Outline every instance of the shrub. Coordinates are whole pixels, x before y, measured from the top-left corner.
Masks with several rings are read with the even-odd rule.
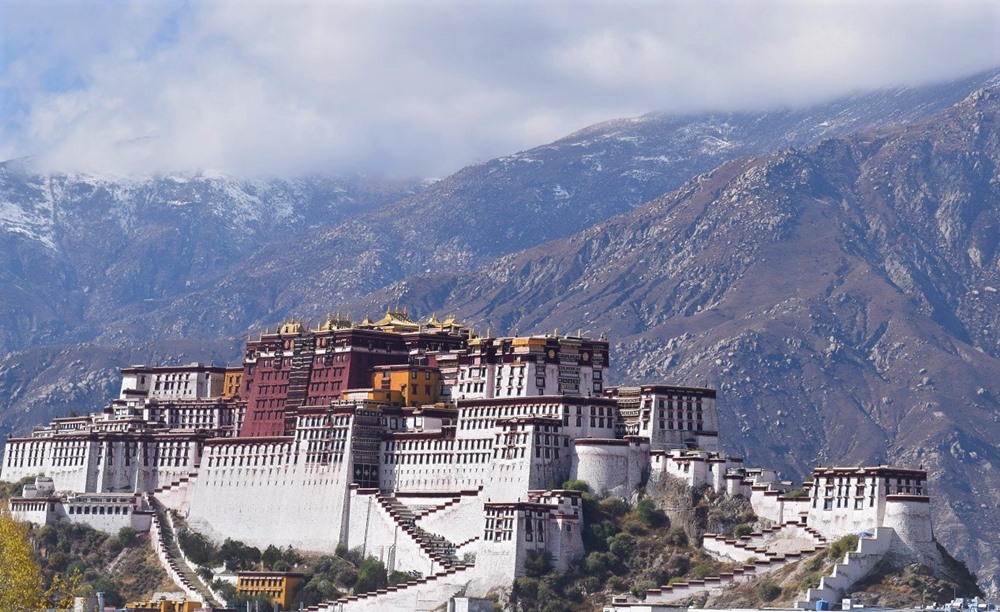
[[[282,559],[290,565],[295,566],[303,562],[302,556],[294,549],[289,545],[282,552]]]
[[[624,500],[618,497],[608,497],[600,500],[598,503],[599,510],[603,515],[614,518],[620,517],[626,514],[628,510],[628,506]]]
[[[335,579],[336,583],[348,588],[352,587],[358,580],[359,576],[358,572],[355,568],[348,566],[337,572]]]
[[[656,585],[662,585],[667,583],[671,577],[670,571],[665,567],[655,567],[649,570],[649,578]]]
[[[690,570],[690,574],[697,579],[702,579],[711,575],[714,571],[714,567],[710,564],[706,562],[701,562],[692,569]]]
[[[211,569],[207,567],[199,566],[196,571],[198,576],[207,583],[211,583],[214,575]]]
[[[581,580],[580,584],[585,594],[590,594],[599,592],[602,587],[602,582],[597,576],[590,575]]]
[[[126,526],[120,529],[117,535],[117,539],[123,548],[130,547],[136,543],[137,533],[132,527]]]
[[[389,573],[388,580],[389,586],[393,586],[407,582],[416,579],[420,577],[419,573],[414,571],[406,572],[395,570]]]
[[[211,583],[212,589],[225,599],[229,601],[235,598],[236,594],[236,586],[230,583],[222,580],[216,580]]]
[[[354,588],[354,593],[356,594],[374,591],[388,586],[388,578],[385,565],[380,561],[373,557],[369,557],[362,562]]]
[[[59,537],[59,532],[53,525],[47,525],[42,527],[35,532],[35,539],[38,544],[46,548],[56,547],[58,545]]]
[[[799,583],[800,591],[804,591],[811,588],[819,588],[823,574],[818,571],[812,571],[803,576]]]
[[[648,580],[642,580],[633,585],[630,590],[631,594],[641,600],[646,600],[646,592],[650,589],[656,588],[657,585],[653,582]]]
[[[687,573],[690,568],[690,559],[688,554],[681,553],[683,554],[675,554],[670,557],[667,563],[667,566],[673,576],[681,576]]]
[[[240,541],[227,538],[219,549],[218,554],[219,560],[223,561],[227,569],[232,571],[249,570],[255,568],[261,559],[261,554],[260,550],[254,547],[250,547]]]
[[[538,594],[538,580],[530,577],[522,577],[517,579],[516,578],[513,588],[514,594],[519,598],[536,599]]]
[[[847,552],[857,551],[859,537],[855,534],[848,534],[833,542],[828,549],[828,557],[833,560],[840,561]]]
[[[625,591],[628,586],[624,579],[617,576],[613,576],[608,579],[607,584],[608,588],[613,591]]]
[[[761,601],[766,603],[775,600],[781,593],[781,588],[772,582],[766,581],[760,581],[754,588],[754,592]]]
[[[121,543],[117,537],[109,537],[106,542],[104,546],[111,555],[118,555],[122,551],[123,547]]]
[[[359,546],[352,549],[347,549],[347,547],[338,545],[336,552],[337,556],[338,556],[357,567],[359,567],[365,560],[362,546]]]
[[[552,572],[551,554],[545,550],[539,551],[529,551],[525,563],[525,572],[528,577],[539,578]]]
[[[575,479],[571,479],[563,483],[562,488],[568,490],[579,491],[585,493],[590,493],[590,488],[588,483],[582,480]]]
[[[675,527],[670,530],[666,538],[667,543],[674,546],[685,547],[688,545],[689,541],[687,535],[681,527]]]
[[[587,574],[593,576],[603,579],[617,561],[613,556],[605,552],[593,552],[588,555],[583,563]]]
[[[637,517],[646,525],[652,527],[656,527],[669,525],[669,521],[665,514],[661,509],[657,507],[653,499],[646,497],[639,501],[634,511]]]
[[[200,534],[186,530],[180,530],[178,533],[178,540],[180,547],[186,556],[194,563],[200,565],[207,565],[213,563],[219,550]]]
[[[598,522],[603,518],[597,498],[589,493],[584,493],[581,495],[582,511],[585,523]]]
[[[796,487],[784,493],[784,497],[791,499],[800,499],[808,497],[808,493],[804,488],[800,487]]]
[[[633,550],[635,542],[630,534],[620,533],[612,537],[609,542],[608,550],[622,561],[626,560]]]
[[[739,538],[751,534],[753,530],[751,526],[747,524],[743,523],[735,526],[733,532],[734,537]]]
[[[583,536],[585,550],[590,551],[601,551],[606,550],[608,541],[616,532],[613,523],[608,520],[604,520],[597,523],[588,524],[585,529]]]
[[[60,551],[58,551],[49,555],[46,561],[46,564],[48,568],[57,572],[62,572],[70,560],[67,554]]]

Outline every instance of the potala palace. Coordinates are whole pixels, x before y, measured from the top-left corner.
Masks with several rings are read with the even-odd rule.
[[[889,553],[935,564],[939,556],[933,539],[926,475],[922,470],[885,467],[818,468],[805,486],[808,497],[788,498],[774,471],[747,468],[720,448],[715,390],[658,384],[612,388],[605,385],[610,368],[608,340],[556,334],[521,337],[480,337],[454,319],[413,321],[404,312],[392,311],[378,321],[331,317],[314,329],[294,320],[248,341],[241,366],[134,366],[123,369],[120,395],[99,413],[62,419],[6,443],[0,476],[7,481],[38,476],[10,506],[17,517],[35,522],[76,521],[109,531],[128,525],[160,534],[157,508],[175,509],[195,529],[218,541],[230,537],[262,548],[270,544],[331,553],[340,543],[383,560],[389,569],[415,570],[425,577],[369,595],[348,598],[312,609],[337,610],[389,607],[420,600],[431,610],[457,593],[476,597],[513,582],[531,551],[548,550],[556,569],[566,570],[583,556],[580,493],[558,489],[568,478],[586,481],[595,492],[626,497],[646,481],[670,476],[749,499],[757,515],[772,522],[775,528],[739,539],[705,536],[705,548],[732,561],[757,560],[742,571],[651,591],[643,606],[680,600],[695,592],[753,576],[846,533],[868,532],[857,551],[810,598],[835,597],[843,583]],[[207,599],[205,585],[192,584],[174,567],[169,571],[191,597]],[[637,607],[640,603],[621,600],[615,607]],[[783,539],[780,555],[768,542]]]

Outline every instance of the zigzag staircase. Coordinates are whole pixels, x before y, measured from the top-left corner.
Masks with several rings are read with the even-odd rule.
[[[391,601],[398,595],[407,597],[407,609],[413,609],[413,602],[419,600],[421,591],[430,590],[428,602],[438,596],[449,586],[457,594],[469,579],[468,575],[475,565],[471,563],[462,563],[455,554],[457,546],[443,537],[420,528],[415,524],[418,518],[453,504],[455,499],[439,505],[408,506],[393,496],[375,489],[358,489],[358,493],[373,495],[378,504],[401,530],[441,569],[433,574],[367,593],[350,595],[305,608],[306,612],[345,612],[351,610],[367,610],[398,609],[399,602]],[[436,601],[428,609],[437,609],[441,602]]]
[[[173,481],[166,485],[162,485],[156,488],[152,491],[152,495],[173,491],[187,484],[191,481],[197,479],[198,473],[196,470]]]
[[[431,560],[446,569],[460,565],[460,561],[455,553],[457,546],[442,536],[428,532],[416,525],[416,520],[420,514],[420,509],[416,512],[392,496],[379,491],[375,493],[376,499],[380,505],[400,528],[412,538]]]
[[[458,579],[464,582],[468,580],[466,576],[473,567],[473,564],[459,564],[431,575],[368,593],[344,596],[339,599],[327,601],[316,605],[305,608],[306,612],[345,612],[356,609],[367,609],[380,610],[399,609],[386,599],[398,593],[409,594],[422,589],[425,585],[435,587],[438,582],[449,579]],[[429,606],[428,609],[440,609],[440,602],[436,602],[433,606]],[[455,593],[462,589],[455,587]],[[414,609],[411,605],[408,609]]]
[[[791,549],[784,552],[809,554],[827,546],[827,539],[815,529],[790,520],[784,524],[773,527],[765,528],[760,531],[739,537],[729,537],[710,533],[706,533],[703,538],[703,545],[710,554],[717,557],[727,557],[739,563],[753,557],[774,560],[781,555],[779,543],[790,541],[783,537],[787,534],[793,537],[797,535],[799,540],[809,540],[805,545],[791,545]]]
[[[807,589],[805,600],[796,602],[795,607],[801,609],[811,609],[817,600],[835,601],[847,593],[860,577],[867,575],[888,551],[895,535],[893,528],[879,527],[872,536],[859,538],[856,550],[847,552],[842,560],[835,564],[830,574],[821,578],[819,587]],[[860,572],[856,566],[861,566]]]
[[[800,560],[805,556],[828,548],[826,538],[813,529],[792,521],[776,527],[769,528],[738,538],[730,538],[710,533],[704,535],[704,547],[714,556],[726,556],[738,562],[753,561],[729,572],[722,572],[716,576],[677,582],[646,591],[645,604],[669,604],[681,602],[697,595],[719,589],[729,584],[734,584],[747,581]],[[810,543],[779,553],[767,544],[778,541],[778,535],[793,529],[807,535]],[[614,599],[614,605],[623,606],[639,604],[623,597]]]

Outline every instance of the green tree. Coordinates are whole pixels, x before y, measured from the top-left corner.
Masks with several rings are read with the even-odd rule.
[[[623,561],[626,560],[634,549],[635,541],[633,537],[625,533],[619,533],[612,537],[609,542],[609,551]]]
[[[220,559],[224,561],[226,568],[232,571],[250,570],[254,569],[261,560],[261,554],[260,550],[254,547],[250,547],[240,541],[227,538],[219,549],[218,555]]]
[[[562,488],[566,490],[571,490],[578,491],[586,493],[590,492],[590,488],[588,483],[582,480],[571,479],[564,482]]]
[[[42,594],[43,585],[41,571],[33,556],[27,525],[17,521],[5,510],[0,510],[0,610],[18,612],[37,609],[43,607]]]
[[[273,545],[269,545],[264,551],[261,556],[261,561],[266,569],[272,569],[277,561],[281,560],[282,554],[280,549]]]
[[[388,578],[385,565],[380,561],[372,557],[369,557],[362,562],[354,589],[355,594],[365,593],[377,590],[388,586]]]
[[[282,552],[282,560],[283,560],[293,567],[303,562],[302,556],[294,549],[289,545]]]

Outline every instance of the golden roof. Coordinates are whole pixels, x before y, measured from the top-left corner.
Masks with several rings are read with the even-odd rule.
[[[352,323],[349,317],[338,312],[335,316],[328,314],[324,322],[319,325],[316,331],[330,331],[340,329],[348,329],[352,327]]]
[[[397,309],[388,309],[385,316],[378,321],[373,323],[374,326],[380,328],[397,328],[416,329],[420,327],[420,324],[411,320],[408,314],[405,310]]]
[[[291,319],[284,322],[278,329],[278,333],[282,335],[297,334],[303,332],[303,325],[301,321]]]

